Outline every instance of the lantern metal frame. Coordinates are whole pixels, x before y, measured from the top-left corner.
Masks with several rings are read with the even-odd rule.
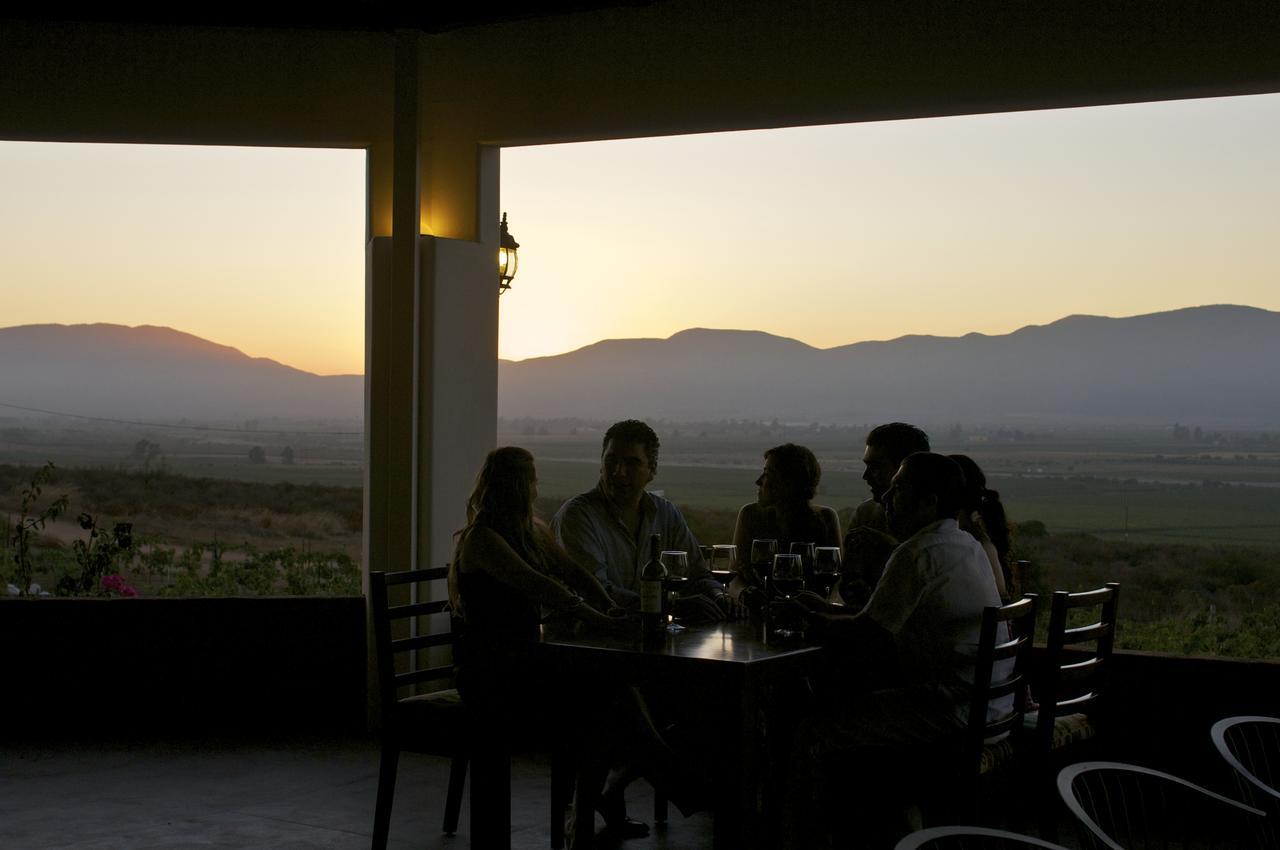
[[[518,252],[519,244],[511,235],[508,228],[507,213],[503,212],[500,224],[499,243],[499,294],[505,293],[510,287],[518,269]]]

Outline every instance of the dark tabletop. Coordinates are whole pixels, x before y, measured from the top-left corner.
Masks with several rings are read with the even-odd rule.
[[[643,646],[639,633],[639,622],[633,623],[634,629],[628,633],[611,635],[586,632],[573,625],[550,623],[544,627],[543,652],[558,655],[581,655],[655,663],[706,664],[750,667],[775,663],[789,663],[821,653],[821,648],[796,639],[764,641],[762,626],[752,620],[688,626],[684,632],[665,634],[661,645]]]

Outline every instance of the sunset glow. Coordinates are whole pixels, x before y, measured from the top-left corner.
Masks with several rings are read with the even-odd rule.
[[[555,354],[611,337],[664,337],[687,327],[748,328],[788,336],[822,347],[915,334],[1003,333],[1077,313],[1122,316],[1208,303],[1235,303],[1280,310],[1280,204],[1280,95],[507,149],[502,152],[502,207],[521,246],[519,275],[501,302],[500,355],[517,358]],[[0,325],[97,322],[165,325],[323,375],[363,372],[365,157],[361,151],[59,144],[0,142]]]

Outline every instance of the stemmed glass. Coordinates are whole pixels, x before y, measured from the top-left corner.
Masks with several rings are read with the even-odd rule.
[[[815,583],[821,584],[823,597],[828,598],[838,579],[841,574],[842,556],[842,549],[837,546],[824,547],[816,547],[814,551],[813,572]]]
[[[815,544],[811,542],[791,542],[789,552],[800,556],[806,579],[811,573],[814,560]]]
[[[737,553],[736,546],[732,544],[717,544],[712,547],[709,569],[714,577],[723,584],[727,586],[731,581],[736,570]]]
[[[775,556],[778,552],[778,541],[774,539],[752,539],[749,566],[754,575],[749,577],[749,584],[760,582],[768,575]]]
[[[680,597],[680,590],[684,583],[688,581],[687,575],[688,569],[688,556],[686,552],[679,550],[667,550],[660,553],[660,561],[666,569],[667,575],[664,581],[664,591],[666,595],[666,609],[668,613],[668,623],[665,629],[672,634],[686,630],[685,626],[677,622],[674,612],[676,600]]]
[[[770,604],[787,601],[803,589],[804,572],[801,555],[794,553],[779,553],[774,556],[772,571],[770,578]],[[785,625],[779,624],[775,632],[778,637],[787,638],[798,635],[800,631],[789,628],[790,624]]]

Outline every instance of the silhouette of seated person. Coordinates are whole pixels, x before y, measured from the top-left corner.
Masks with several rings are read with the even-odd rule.
[[[629,609],[639,608],[639,572],[649,557],[648,542],[652,533],[660,535],[662,549],[685,551],[688,559],[687,592],[676,604],[674,614],[686,620],[717,621],[736,614],[736,608],[721,584],[712,577],[697,540],[677,507],[670,501],[645,489],[657,473],[659,438],[649,425],[639,420],[625,420],[610,426],[602,442],[600,478],[596,488],[565,501],[551,522],[557,540],[573,559],[597,577],[617,606]]]
[[[574,811],[592,813],[577,819],[570,831],[571,845],[588,847],[594,833],[594,814],[609,767],[622,763],[665,790],[679,807],[683,802],[674,754],[655,729],[636,690],[606,678],[587,681],[571,680],[537,663],[534,652],[544,615],[576,621],[583,628],[618,632],[634,628],[593,575],[568,556],[533,514],[537,479],[532,455],[521,447],[502,447],[488,454],[467,504],[467,526],[459,533],[449,577],[451,605],[464,624],[455,649],[456,683],[464,701],[476,712],[478,734],[504,748],[540,741],[572,741],[576,758]]]
[[[998,492],[987,488],[985,475],[975,461],[967,455],[951,454],[950,458],[960,466],[965,478],[964,502],[959,518],[960,528],[973,536],[982,547],[992,568],[993,577],[1002,600],[1008,603],[1010,596],[1011,578],[1009,556],[1011,543],[1006,514]]]
[[[823,771],[835,760],[871,794],[879,777],[871,767],[886,749],[891,751],[956,740],[967,723],[968,702],[983,607],[1001,604],[985,552],[973,537],[960,529],[957,520],[963,501],[964,478],[958,464],[941,454],[915,453],[906,459],[880,498],[889,532],[904,541],[894,550],[865,608],[855,612],[806,592],[796,597],[811,632],[829,647],[833,663],[818,680],[817,708],[796,726],[784,793],[782,847],[822,848],[830,845],[831,807]],[[850,810],[848,799],[841,801],[841,817],[871,824],[875,812]],[[868,774],[857,774],[860,764]]]
[[[898,540],[887,524],[883,500],[893,477],[906,457],[914,453],[930,451],[930,443],[924,431],[908,423],[894,422],[877,426],[870,431],[865,441],[863,479],[871,489],[871,497],[856,506],[843,542],[842,577],[832,595],[832,601],[841,601],[856,610],[865,604]]]
[[[779,553],[789,552],[791,543],[811,543],[817,546],[841,546],[840,519],[833,508],[811,504],[821,479],[821,466],[810,449],[788,442],[770,449],[764,453],[764,468],[756,483],[758,490],[756,501],[743,506],[737,516],[733,538],[738,555],[738,574],[730,586],[731,593],[747,602],[760,594],[754,591],[762,586],[764,577],[756,574],[748,558],[753,539],[777,539]]]

